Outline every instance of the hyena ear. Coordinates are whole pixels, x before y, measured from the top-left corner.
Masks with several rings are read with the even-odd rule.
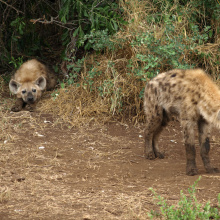
[[[18,90],[18,89],[21,85],[21,84],[17,82],[18,81],[12,79],[11,81],[10,79],[9,86],[10,91],[14,94],[17,94]]]
[[[217,119],[220,120],[220,109],[218,112]]]
[[[44,90],[46,87],[46,79],[42,76],[40,76],[35,82],[36,86],[37,84],[38,86],[41,90]]]

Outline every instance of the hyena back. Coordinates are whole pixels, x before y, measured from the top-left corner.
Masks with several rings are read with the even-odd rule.
[[[37,102],[40,98],[43,90],[50,90],[54,88],[56,84],[56,77],[53,71],[54,70],[49,69],[47,66],[35,59],[32,59],[22,64],[18,70],[17,70],[12,78],[9,83],[9,88],[12,93],[17,95],[17,99],[15,104],[12,108],[11,110],[16,112],[22,110],[23,107],[26,107],[27,110],[32,111],[33,111]]]
[[[194,125],[198,125],[199,136],[200,152],[205,168],[208,173],[220,172],[217,168],[213,168],[210,163],[209,154],[210,148],[209,139],[211,124],[219,128],[220,126],[220,91],[211,79],[200,69],[182,70],[178,69],[163,73],[160,74],[151,80],[145,87],[144,102],[144,107],[146,118],[145,141],[145,157],[148,159],[163,158],[164,156],[160,151],[158,145],[158,138],[163,128],[171,118],[174,115],[179,117],[183,130],[187,162],[186,167],[186,171],[187,175],[197,175],[197,169],[195,159],[196,155],[194,139]]]

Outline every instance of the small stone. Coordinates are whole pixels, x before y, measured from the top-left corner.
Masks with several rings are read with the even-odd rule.
[[[92,219],[90,215],[87,214],[83,216],[83,220],[91,220]]]

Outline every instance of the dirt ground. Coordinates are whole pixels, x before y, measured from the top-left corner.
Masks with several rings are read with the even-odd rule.
[[[16,113],[10,112],[11,100],[1,100],[0,161],[0,219],[4,220],[13,219],[66,219],[94,220],[99,219],[149,219],[148,214],[151,210],[159,210],[152,193],[149,189],[151,187],[160,195],[167,199],[169,204],[177,204],[180,197],[180,190],[187,194],[187,189],[201,176],[202,177],[197,186],[197,197],[199,202],[204,204],[209,200],[213,206],[217,206],[217,196],[220,191],[220,174],[206,174],[199,153],[198,142],[196,142],[197,154],[197,164],[199,171],[199,175],[191,177],[185,175],[185,153],[180,126],[178,122],[171,122],[161,135],[160,142],[161,149],[165,152],[165,159],[147,160],[143,158],[143,134],[144,124],[135,126],[129,123],[111,122],[104,125],[94,125],[77,128],[71,128],[66,124],[56,124],[56,118],[42,112],[31,112],[23,111]],[[212,133],[210,158],[214,166],[220,168],[220,142],[219,131],[214,129]]]

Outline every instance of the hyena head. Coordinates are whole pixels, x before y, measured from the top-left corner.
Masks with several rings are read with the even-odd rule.
[[[27,82],[21,83],[13,79],[10,81],[9,85],[10,91],[14,94],[16,94],[18,98],[22,98],[25,103],[32,104],[41,96],[42,92],[46,87],[46,79],[42,76],[40,76],[36,81],[32,82]]]

